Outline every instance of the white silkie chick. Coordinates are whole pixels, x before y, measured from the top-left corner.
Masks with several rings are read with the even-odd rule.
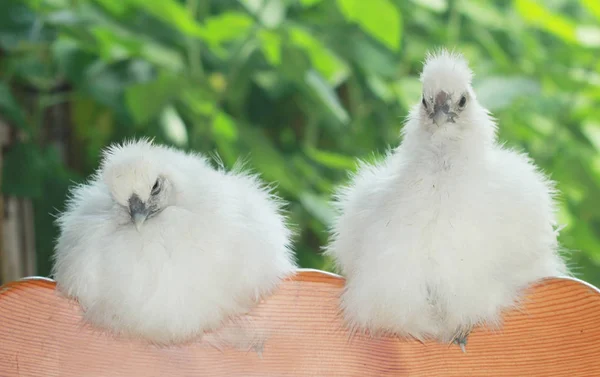
[[[486,109],[479,104],[471,85],[472,73],[462,56],[444,50],[427,56],[421,78],[423,87],[422,100],[412,108],[403,132],[403,142],[382,161],[373,165],[362,163],[350,183],[336,194],[336,205],[340,213],[333,226],[331,242],[326,249],[348,281],[341,299],[342,309],[351,329],[371,333],[390,333],[400,336],[457,343],[464,350],[469,332],[475,325],[488,325],[494,329],[501,325],[502,311],[518,304],[520,291],[539,278],[564,274],[568,271],[558,252],[553,183],[541,173],[527,156],[506,148],[496,142],[496,126]]]
[[[189,341],[207,331],[215,329],[228,319],[247,312],[263,297],[271,292],[283,278],[295,272],[295,261],[290,246],[290,232],[281,211],[281,201],[255,176],[236,170],[229,172],[213,169],[205,157],[140,140],[111,146],[104,151],[100,168],[90,181],[74,188],[66,210],[57,220],[61,231],[56,248],[53,274],[59,290],[78,300],[84,311],[85,318],[97,326],[130,336],[140,337],[156,344],[170,344]]]

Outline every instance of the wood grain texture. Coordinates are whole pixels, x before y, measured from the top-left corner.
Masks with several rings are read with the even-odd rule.
[[[0,289],[0,376],[59,376],[63,377],[98,376],[432,376],[572,376],[600,376],[600,292],[593,287],[574,279],[548,279],[533,286],[528,292],[522,309],[506,313],[504,329],[495,333],[479,328],[471,334],[465,354],[457,348],[430,342],[422,343],[388,337],[376,339],[360,336],[349,337],[338,315],[337,300],[344,283],[343,278],[313,270],[301,270],[294,278],[284,282],[275,294],[263,302],[246,317],[255,327],[268,334],[261,357],[256,352],[229,348],[219,350],[210,344],[211,334],[193,344],[166,348],[146,344],[142,341],[119,339],[83,324],[78,304],[58,296],[53,281],[41,279],[31,279],[8,284]]]

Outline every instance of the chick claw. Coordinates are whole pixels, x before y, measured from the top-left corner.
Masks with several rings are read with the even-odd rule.
[[[466,347],[468,338],[470,331],[468,330],[466,331],[461,331],[455,335],[454,339],[452,343],[458,345],[464,354],[465,352],[466,354]]]

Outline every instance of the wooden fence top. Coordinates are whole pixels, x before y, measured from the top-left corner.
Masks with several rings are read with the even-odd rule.
[[[55,283],[49,279],[31,278],[8,284],[0,288],[0,376],[59,376],[63,377],[100,376],[212,376],[449,376],[538,376],[551,377],[556,376],[585,377],[600,376],[600,291],[588,284],[573,278],[554,278],[541,281],[528,290],[523,308],[506,313],[502,330],[494,333],[478,327],[470,335],[466,353],[462,353],[458,347],[429,342],[396,339],[391,337],[373,338],[358,335],[350,338],[338,313],[338,298],[345,280],[336,275],[314,270],[299,270],[296,276],[284,282],[278,290],[242,319],[267,337],[260,355],[257,351],[215,347],[215,339],[221,334],[234,329],[231,324],[193,344],[170,347],[159,347],[136,340],[117,338],[84,324],[77,304],[60,296],[55,290]]]

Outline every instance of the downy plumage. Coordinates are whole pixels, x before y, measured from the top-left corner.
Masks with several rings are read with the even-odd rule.
[[[57,218],[61,232],[56,248],[53,275],[61,291],[77,299],[85,311],[85,318],[95,325],[125,334],[144,338],[154,343],[165,344],[188,341],[208,330],[215,329],[230,318],[249,311],[260,298],[270,293],[280,280],[296,270],[290,245],[290,231],[281,212],[281,201],[254,175],[247,174],[238,169],[229,172],[211,167],[208,160],[199,154],[187,153],[140,139],[105,149],[99,170],[88,182],[73,188],[66,211]]]
[[[479,104],[471,85],[472,74],[463,56],[442,50],[427,57],[422,74],[423,94],[421,101],[412,108],[404,128],[401,145],[376,164],[362,163],[349,184],[337,192],[335,204],[341,213],[332,228],[332,236],[326,252],[334,258],[340,271],[347,277],[347,286],[341,298],[342,309],[349,324],[354,330],[376,333],[391,333],[423,340],[432,338],[444,342],[455,341],[464,349],[469,331],[477,324],[501,325],[501,311],[517,304],[521,290],[540,278],[568,273],[558,251],[553,183],[541,173],[527,156],[500,145],[496,139],[496,125],[486,109]]]

